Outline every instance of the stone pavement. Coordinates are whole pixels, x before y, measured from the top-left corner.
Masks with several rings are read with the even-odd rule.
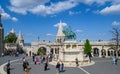
[[[120,74],[120,62],[119,60],[117,65],[112,64],[111,59],[99,58],[95,58],[93,59],[95,62],[95,64],[93,65],[82,67],[65,67],[65,72],[60,72],[60,74]],[[48,65],[49,69],[50,70],[44,71],[44,64],[40,64],[39,66],[39,64],[35,65],[32,61],[32,58],[31,58],[27,61],[29,61],[31,69],[30,68],[29,74],[56,74],[56,70],[54,64],[51,65],[51,64]],[[17,61],[13,63],[11,63],[11,74],[25,74],[22,67],[22,61]]]

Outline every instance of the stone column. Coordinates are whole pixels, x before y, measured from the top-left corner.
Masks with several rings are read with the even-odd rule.
[[[106,57],[108,57],[108,51],[106,49]]]
[[[101,49],[99,49],[99,57],[103,57],[101,55]]]

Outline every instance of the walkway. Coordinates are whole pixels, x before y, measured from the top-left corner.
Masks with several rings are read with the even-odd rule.
[[[111,59],[99,58],[95,58],[93,59],[96,63],[94,65],[83,67],[65,67],[65,72],[61,72],[60,74],[120,74],[120,69],[119,71],[120,67],[120,61],[118,61],[118,65],[113,65],[111,61]],[[48,65],[49,69],[50,70],[44,71],[44,64],[39,64],[41,65],[37,64],[39,65],[34,65],[33,61],[32,63],[32,58],[28,60],[30,64],[31,70],[30,68],[29,74],[56,74],[56,70],[54,65],[50,65],[49,63],[49,67]],[[25,74],[22,67],[22,61],[18,61],[18,62],[11,63],[11,74]]]

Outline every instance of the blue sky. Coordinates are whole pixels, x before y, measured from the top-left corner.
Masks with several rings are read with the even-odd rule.
[[[71,26],[73,31],[76,32],[77,38],[77,40],[83,40],[87,39],[92,40],[100,40],[98,39],[105,40],[110,40],[112,37],[110,30],[115,27],[120,27],[120,0],[0,0],[0,12],[2,15],[2,23],[5,31],[4,34],[6,35],[10,32],[13,27],[17,35],[20,30],[22,32],[25,43],[36,41],[37,41],[38,35],[40,38],[40,40],[53,41],[55,40],[55,36],[57,33],[58,28],[56,26],[60,21],[61,20],[65,26]]]

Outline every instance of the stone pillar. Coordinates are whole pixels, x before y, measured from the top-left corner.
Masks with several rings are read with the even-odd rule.
[[[108,57],[108,51],[106,49],[106,57]]]
[[[99,49],[99,57],[103,57],[101,55],[101,49]]]
[[[70,44],[70,51],[72,48],[72,44]]]

